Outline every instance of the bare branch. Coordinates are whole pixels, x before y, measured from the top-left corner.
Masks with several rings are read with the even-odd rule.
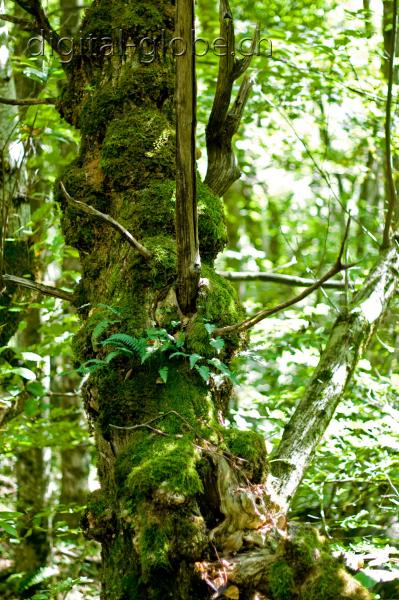
[[[57,98],[45,97],[47,98],[35,98],[17,99],[13,99],[0,97],[0,104],[4,104],[16,106],[22,106],[45,105],[55,105],[57,102]]]
[[[391,130],[392,124],[392,93],[394,74],[394,63],[396,46],[397,32],[398,0],[393,0],[392,30],[391,33],[391,46],[389,55],[388,74],[388,86],[386,106],[385,127],[385,165],[387,184],[387,210],[384,227],[382,248],[388,248],[390,242],[390,238],[392,222],[397,211],[397,196],[393,173],[392,156]]]
[[[55,52],[62,55],[59,43],[60,39],[59,35],[52,27],[40,1],[41,0],[12,0],[29,14],[34,17],[36,24],[36,30],[40,30],[46,40]]]
[[[308,287],[314,285],[315,280],[301,277],[281,274],[257,272],[240,272],[228,271],[230,272],[223,271],[217,273],[227,279],[233,281],[257,281],[274,283],[294,287]],[[323,285],[324,288],[341,290],[346,288],[345,282],[337,281],[326,281]]]
[[[31,21],[5,14],[0,14],[0,19],[12,23],[19,26],[23,31],[33,32],[34,33],[38,33],[40,30],[36,23],[33,21]]]
[[[62,181],[60,182],[60,186],[66,200],[76,208],[92,217],[98,218],[112,227],[122,235],[129,243],[133,247],[147,260],[152,256],[151,252],[147,249],[139,242],[136,240],[128,230],[110,216],[99,211],[93,207],[83,202],[76,200],[69,195]]]
[[[241,323],[217,329],[214,332],[215,335],[222,335],[236,331],[242,331],[247,330],[266,318],[284,310],[296,304],[324,285],[327,281],[340,272],[350,268],[354,265],[346,265],[336,262],[327,272],[323,277],[316,281],[308,288],[293,298],[274,307],[262,310],[252,317],[245,320]]]
[[[176,25],[176,37],[185,40],[188,46],[187,51],[177,58],[176,65],[176,235],[178,284],[177,293],[178,303],[183,314],[192,314],[195,310],[200,272],[200,266],[196,188],[195,130],[196,126],[196,91],[195,68],[195,53],[193,49],[194,13],[194,0],[177,0]]]
[[[73,303],[74,298],[74,294],[63,290],[27,279],[7,274],[3,274],[1,278],[4,282],[14,284],[24,288],[32,290],[40,293],[41,294],[65,300]]]

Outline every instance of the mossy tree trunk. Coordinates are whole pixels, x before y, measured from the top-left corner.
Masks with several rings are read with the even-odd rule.
[[[75,299],[84,323],[75,341],[76,358],[81,362],[106,355],[100,339],[93,339],[93,329],[102,319],[117,320],[104,335],[119,332],[142,339],[149,327],[164,327],[177,338],[184,335],[184,352],[210,359],[217,356],[205,327],[207,321],[223,327],[243,317],[231,286],[214,272],[213,261],[226,240],[221,200],[198,180],[198,207],[200,250],[203,265],[201,286],[194,318],[183,317],[176,301],[175,184],[175,121],[174,100],[175,64],[169,53],[146,65],[145,55],[125,47],[122,56],[104,57],[97,46],[97,56],[75,56],[68,69],[69,80],[61,101],[62,114],[82,132],[81,154],[61,178],[71,197],[86,203],[120,221],[152,254],[147,260],[108,225],[83,214],[59,194],[63,209],[63,227],[67,242],[79,249],[84,273]],[[90,376],[84,390],[86,408],[95,429],[101,490],[91,497],[84,522],[87,534],[102,542],[103,571],[102,598],[206,598],[210,589],[193,567],[209,551],[208,530],[217,524],[220,512],[206,488],[214,483],[212,449],[221,443],[220,417],[224,411],[229,389],[212,390],[184,356],[170,359],[167,353],[155,352],[143,365],[136,354],[128,360],[120,356]],[[144,36],[157,36],[162,29],[170,39],[174,31],[174,3],[151,0],[147,2],[95,2],[86,14],[81,37],[111,35],[112,30],[123,30],[123,42],[137,45]],[[226,344],[226,356],[232,355],[240,339],[233,336]],[[126,430],[117,427],[136,427],[161,416],[155,424]],[[169,367],[166,384],[158,373],[164,367]],[[111,309],[115,309],[121,314],[117,319]]]

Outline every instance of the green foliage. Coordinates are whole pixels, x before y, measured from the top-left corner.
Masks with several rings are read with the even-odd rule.
[[[138,338],[126,333],[115,333],[99,343],[98,340],[106,331],[110,327],[120,323],[120,320],[101,319],[95,326],[91,338],[94,351],[99,348],[112,349],[104,358],[95,358],[87,360],[79,367],[78,372],[82,375],[93,373],[105,367],[111,367],[110,363],[119,357],[125,357],[133,359],[138,356],[143,365],[147,360],[158,355],[166,355],[169,360],[177,358],[187,360],[191,369],[196,370],[205,383],[220,381],[220,378],[227,378],[234,382],[237,381],[233,372],[216,355],[212,358],[206,358],[196,353],[190,354],[185,351],[185,337],[183,332],[178,331],[173,335],[163,328],[148,328],[143,337]],[[214,349],[217,354],[221,353],[225,346],[225,341],[220,337],[208,339],[209,347]],[[159,375],[163,383],[167,382],[169,370],[169,365],[164,365],[159,368]],[[210,334],[215,327],[205,322],[204,329]],[[178,327],[179,323],[173,322],[174,328]]]

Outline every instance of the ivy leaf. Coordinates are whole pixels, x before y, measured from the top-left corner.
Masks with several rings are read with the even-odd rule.
[[[216,329],[216,325],[209,323],[205,323],[204,326],[209,335],[212,335],[213,331]]]
[[[24,367],[14,367],[16,368],[7,369],[3,372],[7,374],[15,374],[29,381],[35,381],[36,379],[36,374],[32,371],[31,370]]]
[[[207,361],[207,362],[213,366],[234,383],[238,385],[238,381],[234,374],[225,363],[224,363],[217,358],[214,358]]]

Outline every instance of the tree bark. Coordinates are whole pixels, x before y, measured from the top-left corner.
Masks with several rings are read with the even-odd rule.
[[[397,287],[399,271],[399,256],[396,242],[394,247],[382,253],[379,261],[369,275],[365,284],[355,296],[347,312],[340,314],[333,327],[326,347],[321,356],[320,362],[304,395],[287,425],[273,461],[273,473],[276,478],[274,487],[283,505],[287,506],[292,498],[335,411],[355,368],[380,320],[384,317]]]

